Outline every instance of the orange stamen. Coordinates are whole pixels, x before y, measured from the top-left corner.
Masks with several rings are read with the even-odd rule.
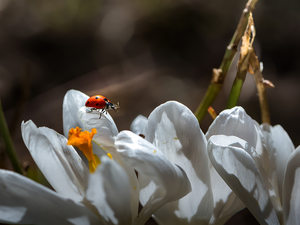
[[[89,169],[92,174],[96,169],[100,162],[99,158],[95,155],[93,153],[92,144],[91,142],[93,137],[97,132],[97,131],[94,127],[91,132],[87,131],[81,131],[81,128],[78,127],[74,128],[76,129],[72,128],[69,131],[69,136],[67,144],[79,148],[80,152],[81,150],[87,159],[88,159],[89,163]]]

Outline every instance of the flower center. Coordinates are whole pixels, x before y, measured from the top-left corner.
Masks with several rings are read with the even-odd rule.
[[[101,162],[97,155],[93,154],[92,144],[91,142],[93,137],[97,132],[97,131],[94,127],[91,132],[87,131],[81,131],[81,128],[78,127],[74,128],[76,129],[72,128],[69,131],[69,135],[67,144],[79,148],[79,149],[85,156],[88,159],[89,163],[89,169],[92,174],[96,169],[97,167]]]

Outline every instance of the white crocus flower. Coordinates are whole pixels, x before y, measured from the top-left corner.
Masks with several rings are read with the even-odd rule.
[[[88,97],[80,92],[71,90],[67,93],[65,100],[69,98],[69,102],[64,101],[64,127],[82,126],[87,129],[82,132],[80,128],[70,129],[69,141],[66,137],[46,127],[37,128],[32,121],[23,122],[21,127],[23,139],[34,160],[56,192],[52,191],[29,179],[13,172],[0,170],[0,222],[27,224],[108,224],[134,224],[139,225],[144,223],[161,204],[157,204],[157,199],[149,200],[148,207],[146,207],[138,214],[139,187],[134,169],[126,164],[114,147],[114,138],[118,133],[117,128],[108,113],[104,115],[99,120],[99,115],[92,113],[87,113],[84,106],[74,116],[73,110],[78,111],[79,103],[83,105]],[[158,185],[163,192],[169,193],[170,186],[177,186],[180,193],[169,194],[161,201],[165,203],[182,197],[190,192],[190,184],[185,172],[174,164],[170,163],[158,168],[148,175],[157,177]],[[88,160],[89,169],[72,145],[78,146]],[[163,182],[170,173],[174,175],[167,185]],[[149,169],[156,159],[143,163]],[[87,132],[92,125],[91,132]],[[93,137],[93,145],[91,143]]]
[[[115,161],[119,163],[127,174],[130,182],[130,193],[132,205],[132,212],[136,212],[133,218],[137,219],[133,222],[136,224],[144,224],[153,213],[160,207],[166,203],[172,201],[177,200],[184,196],[190,192],[190,183],[184,171],[172,163],[161,164],[160,167],[155,167],[158,162],[166,161],[164,158],[163,154],[159,154],[160,150],[157,150],[157,157],[147,157],[149,153],[142,149],[138,154],[135,166],[139,167],[139,174],[145,172],[147,177],[155,177],[158,188],[160,193],[168,193],[164,196],[159,196],[162,198],[158,199],[156,194],[147,200],[147,205],[145,205],[141,212],[137,216],[140,190],[135,171],[131,163],[124,159],[123,155],[116,150],[115,143],[115,139],[118,134],[118,130],[114,122],[108,113],[103,114],[99,120],[99,112],[90,112],[84,105],[86,101],[89,97],[81,92],[73,90],[69,90],[65,96],[63,106],[64,133],[67,134],[68,130],[72,127],[78,126],[87,131],[91,131],[95,128],[97,129],[97,133],[93,136],[93,147],[95,150],[93,154],[100,155],[109,153]],[[77,116],[74,118],[74,111],[78,111]],[[177,187],[177,192],[173,191],[175,186]],[[153,168],[150,172],[149,168]]]
[[[172,101],[164,104],[158,107],[150,114],[149,118],[139,116],[132,122],[131,129],[137,134],[141,133],[145,135],[145,140],[128,132],[122,132],[117,136],[116,143],[117,148],[124,158],[134,164],[137,153],[140,149],[148,149],[149,154],[155,155],[158,148],[164,154],[169,161],[174,163],[182,168],[187,174],[192,186],[192,192],[179,200],[167,204],[159,209],[154,213],[153,218],[160,224],[224,224],[233,214],[245,207],[222,179],[210,165],[209,159],[207,153],[207,140],[200,128],[198,121],[192,112],[185,106],[177,102]],[[141,203],[145,206],[147,201],[156,190],[156,185],[154,179],[142,175],[139,178],[141,191],[140,198]]]
[[[243,109],[236,106],[233,110],[224,110],[211,126],[217,128],[222,124],[226,123],[227,128],[231,134],[220,135],[219,133],[212,134],[208,142],[208,150],[211,161],[214,167],[225,181],[239,197],[258,221],[261,224],[300,224],[300,218],[299,214],[300,204],[300,148],[295,149],[289,137],[282,127],[278,125],[274,127],[265,124],[260,127],[247,115]]]
[[[101,164],[95,172],[91,174],[88,169],[72,146],[67,145],[67,139],[53,130],[44,127],[39,128],[31,121],[22,124],[22,133],[23,139],[33,158],[45,176],[56,192],[49,189],[25,177],[10,171],[0,170],[0,221],[3,222],[23,224],[90,224],[130,224],[133,219],[130,204],[130,198],[129,183],[127,175],[119,165],[106,156],[100,158]]]
[[[85,104],[89,97],[89,96],[79,91],[75,90],[69,90],[66,94],[63,101],[63,125],[64,135],[68,137],[70,129],[77,127],[81,128],[90,132],[96,127],[97,132],[94,136],[92,141],[93,149],[93,153],[99,157],[108,153],[112,155],[113,159],[119,163],[127,174],[130,181],[131,210],[133,214],[133,218],[136,218],[138,211],[139,187],[134,169],[125,164],[116,152],[114,148],[114,137],[118,134],[118,130],[112,118],[109,113],[106,113],[101,116],[101,119],[99,119],[99,113],[95,112],[91,113],[88,113]],[[87,165],[86,159],[80,151],[77,151],[82,157],[85,161]]]
[[[95,172],[91,173],[74,148],[66,143],[69,141],[64,136],[57,133],[54,130],[44,127],[37,128],[31,120],[21,125],[23,139],[25,144],[29,150],[32,157],[44,175],[56,192],[49,190],[38,184],[33,182],[29,182],[27,178],[15,175],[20,181],[18,188],[23,185],[25,190],[18,194],[14,192],[8,197],[7,193],[4,194],[8,199],[11,198],[10,202],[14,202],[14,207],[11,206],[11,217],[16,214],[20,217],[18,223],[24,223],[23,219],[29,219],[25,223],[42,224],[65,224],[63,223],[54,223],[58,219],[64,219],[65,223],[76,224],[130,224],[134,219],[131,210],[130,191],[130,187],[128,178],[122,167],[116,162],[105,156],[100,157],[101,165],[99,165]],[[68,204],[80,207],[76,210],[79,211],[83,208],[85,213],[80,214],[85,220],[73,220],[72,216],[76,219],[76,214],[69,215],[68,210]],[[46,203],[48,198],[55,198],[59,200],[53,201],[52,209]],[[19,205],[19,201],[27,203],[27,206],[33,210],[26,210],[26,205]],[[43,218],[43,211],[47,211],[48,216]],[[3,179],[4,185],[8,179]],[[35,187],[30,193],[31,187]],[[18,214],[16,210],[23,212]],[[12,190],[16,187],[11,185]],[[35,219],[41,217],[39,221]],[[48,195],[44,196],[45,191]],[[66,202],[62,205],[60,202]],[[0,204],[3,202],[1,198]],[[38,209],[35,213],[34,209]],[[28,184],[32,185],[27,187]]]

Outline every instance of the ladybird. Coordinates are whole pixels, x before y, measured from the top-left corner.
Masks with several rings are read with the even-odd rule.
[[[86,101],[85,105],[86,107],[90,107],[91,108],[91,112],[95,110],[99,112],[100,114],[99,120],[100,119],[102,114],[106,112],[106,110],[110,110],[112,109],[115,111],[117,111],[118,108],[120,108],[119,103],[115,104],[111,103],[107,98],[101,95],[96,95],[91,97]]]

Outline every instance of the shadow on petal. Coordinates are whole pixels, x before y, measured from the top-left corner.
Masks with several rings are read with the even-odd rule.
[[[273,224],[277,224],[281,221],[277,214],[276,210],[273,203],[277,200],[273,197],[277,197],[272,192],[273,190],[266,187],[264,179],[267,176],[262,176],[253,159],[244,149],[227,145],[221,146],[215,143],[223,143],[232,141],[234,146],[238,146],[239,144],[244,147],[246,142],[236,137],[220,136],[212,136],[208,144],[209,153],[211,161],[218,173],[219,173],[229,186],[243,202],[260,223],[264,224],[268,223]]]

